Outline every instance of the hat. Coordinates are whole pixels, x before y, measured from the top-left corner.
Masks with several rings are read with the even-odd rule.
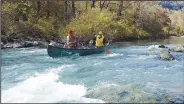
[[[101,30],[99,33],[99,34],[103,34]]]
[[[68,30],[68,34],[72,34],[74,32],[71,30],[72,29]]]

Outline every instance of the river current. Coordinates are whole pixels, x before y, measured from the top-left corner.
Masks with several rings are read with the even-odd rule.
[[[4,103],[12,102],[17,103],[62,103],[67,102],[74,103],[72,102],[83,103],[110,102],[119,103],[117,102],[126,103],[139,103],[143,102],[147,103],[152,102],[162,103],[173,102],[184,102],[184,53],[178,52],[171,52],[176,58],[176,60],[168,61],[159,59],[158,55],[152,52],[148,51],[148,47],[153,44],[163,44],[168,47],[172,47],[174,45],[180,44],[184,45],[184,38],[177,39],[172,39],[155,41],[145,41],[123,42],[117,42],[110,45],[110,50],[111,54],[106,55],[105,53],[97,54],[86,56],[78,56],[76,55],[58,58],[52,58],[48,56],[46,49],[40,48],[30,48],[8,49],[1,50],[1,102]]]

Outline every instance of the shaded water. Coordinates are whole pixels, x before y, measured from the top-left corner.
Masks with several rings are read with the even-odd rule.
[[[184,44],[184,38],[172,38],[170,39],[151,41],[118,42],[111,45],[110,48],[111,54],[107,55],[105,53],[86,56],[74,56],[58,58],[52,58],[47,55],[46,49],[33,48],[11,49],[2,50],[1,56],[2,60],[1,75],[2,94],[1,98],[2,102],[44,102],[48,103],[65,102],[87,102],[85,103],[94,102],[121,102],[125,103],[138,102],[184,102],[184,53],[172,52],[172,53],[176,58],[176,60],[170,61],[159,60],[158,55],[148,51],[148,46],[152,44],[164,44],[169,47],[178,44]]]

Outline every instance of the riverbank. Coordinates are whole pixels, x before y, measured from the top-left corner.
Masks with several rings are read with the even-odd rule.
[[[64,42],[64,39],[60,38],[62,37],[56,36],[46,36],[41,38],[39,37],[34,38],[32,37],[28,37],[24,38],[16,37],[17,36],[16,34],[13,38],[12,36],[4,38],[2,34],[1,49],[12,48],[20,48],[35,47],[46,48],[48,44],[52,41],[57,42],[55,43],[60,43]],[[136,41],[143,40],[145,41],[156,40],[158,39],[152,38],[140,38],[142,39],[134,38],[122,38],[124,39],[119,39],[109,40],[110,43],[119,42],[127,42]],[[169,38],[184,38],[184,36],[172,36],[168,37],[169,40]],[[160,39],[168,39],[165,38],[158,38]],[[87,44],[89,42],[85,41],[87,42],[83,42]]]
[[[43,35],[37,34],[28,34],[30,35],[26,34],[13,34],[9,35],[1,35],[1,49],[12,48],[20,48],[35,47],[33,46],[38,47],[36,46],[43,47],[47,47],[47,45],[51,42],[49,41],[61,42],[63,41],[59,35],[49,35],[41,34]]]

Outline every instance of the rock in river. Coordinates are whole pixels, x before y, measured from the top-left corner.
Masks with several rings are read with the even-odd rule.
[[[162,50],[160,53],[160,58],[164,60],[174,60],[175,58],[170,52],[169,50]]]

